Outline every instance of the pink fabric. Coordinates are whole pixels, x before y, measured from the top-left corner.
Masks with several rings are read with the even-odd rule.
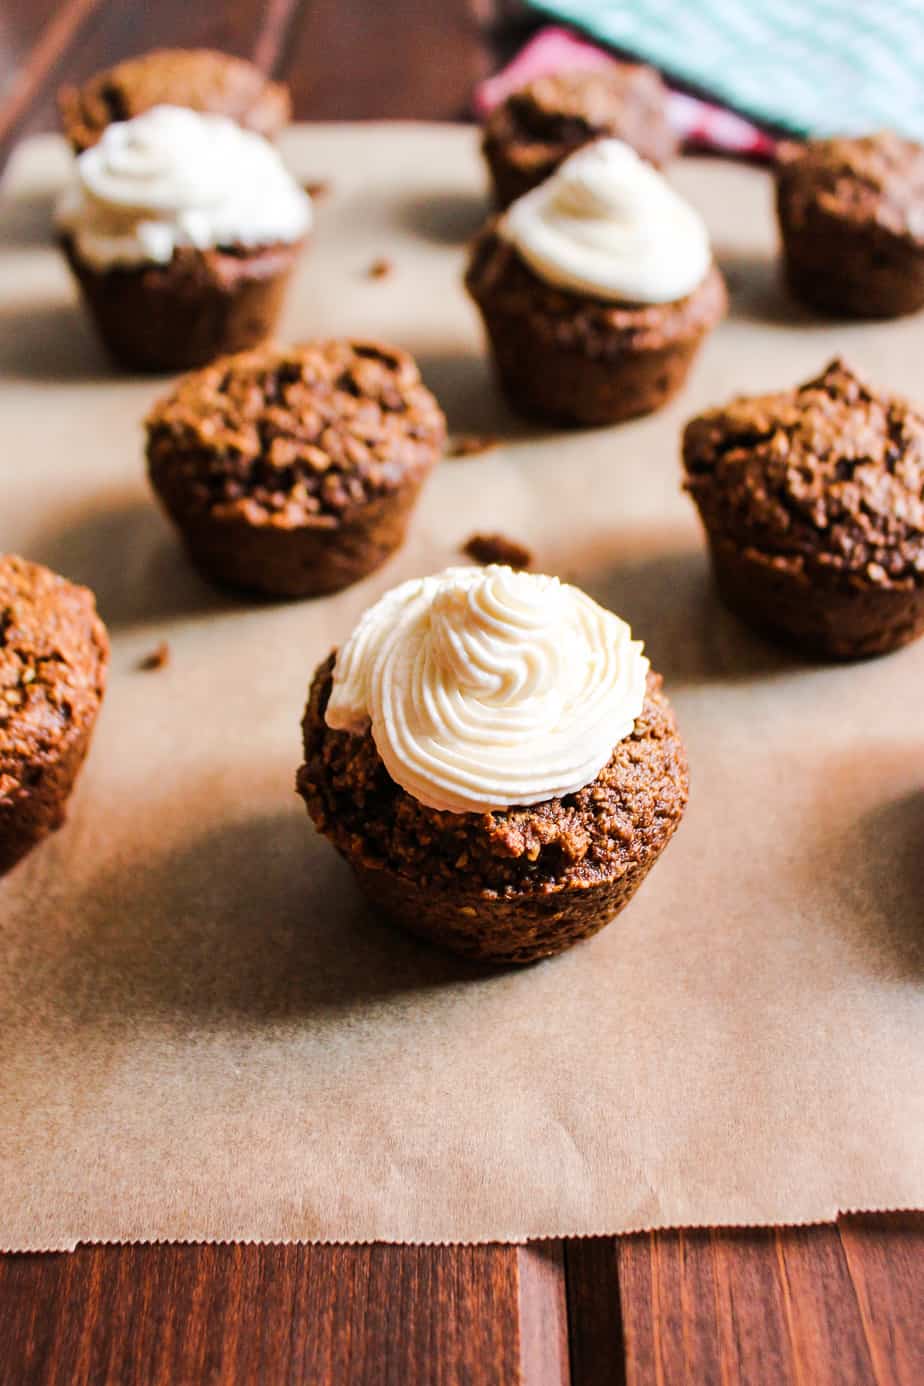
[[[534,78],[566,69],[591,69],[604,67],[614,59],[607,51],[558,26],[542,28],[503,70],[479,84],[473,97],[476,113],[482,118],[512,91]],[[760,158],[771,158],[776,150],[773,138],[737,114],[681,92],[671,91],[669,111],[671,122],[687,146]]]

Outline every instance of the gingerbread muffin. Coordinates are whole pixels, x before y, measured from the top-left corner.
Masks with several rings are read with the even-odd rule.
[[[175,370],[201,365],[220,354],[254,346],[274,330],[291,272],[311,228],[312,204],[267,141],[226,118],[176,107],[158,106],[128,121],[108,125],[97,143],[77,157],[75,184],[63,194],[55,214],[60,242],[102,340],[117,363],[137,370]]]
[[[580,70],[539,77],[511,94],[489,116],[484,127],[482,149],[491,174],[496,204],[502,209],[549,177],[569,155],[585,144],[604,136],[621,139],[654,165],[663,166],[678,153],[678,142],[668,117],[668,92],[656,71],[642,64],[614,63],[598,70]]]
[[[627,904],[674,833],[686,806],[688,781],[685,753],[669,703],[625,623],[558,579],[495,567],[458,569],[400,585],[368,611],[341,652],[323,662],[314,677],[303,722],[304,760],[296,784],[315,824],[350,863],[372,906],[403,928],[462,954],[499,963],[526,963],[555,954],[600,930]]]
[[[524,414],[563,424],[590,425],[612,423],[658,409],[681,387],[703,340],[725,312],[725,285],[713,262],[706,229],[698,214],[624,143],[604,139],[572,155],[546,183],[521,198],[483,230],[473,245],[465,282],[483,317],[500,385],[514,407]]]
[[[298,597],[338,591],[374,570],[400,546],[420,489],[443,450],[446,424],[440,408],[422,382],[414,360],[403,350],[377,343],[333,339],[290,348],[269,347],[225,359],[186,377],[152,410],[146,422],[148,470],[153,487],[181,533],[193,561],[209,578],[236,588],[278,597]]]
[[[913,312],[924,306],[924,147],[887,131],[870,137],[821,139],[803,145],[785,144],[779,151],[777,169],[777,204],[787,279],[794,294],[810,306],[829,314],[863,318],[887,318]]]
[[[105,129],[114,122],[124,122],[163,104],[224,116],[266,138],[274,138],[290,120],[291,102],[286,86],[268,80],[256,66],[243,59],[209,49],[163,49],[129,59],[93,76],[80,87],[66,86],[58,93],[58,105],[64,132],[78,154],[98,142]]]
[[[796,389],[754,398],[742,398],[691,420],[682,443],[687,487],[700,512],[709,543],[718,587],[727,605],[754,626],[816,657],[850,659],[888,653],[924,632],[924,416],[905,401],[875,390],[840,360],[832,362],[820,377]]]
[[[0,556],[0,875],[10,869],[37,843],[64,822],[68,799],[88,749],[106,684],[108,641],[91,592],[72,584],[43,567],[12,555]]]

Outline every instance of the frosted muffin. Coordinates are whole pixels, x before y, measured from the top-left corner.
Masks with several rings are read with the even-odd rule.
[[[493,566],[455,569],[400,585],[367,612],[344,647],[320,666],[313,679],[303,723],[304,759],[296,784],[316,825],[348,860],[373,905],[401,926],[463,954],[503,962],[528,962],[557,953],[601,929],[627,904],[679,825],[687,798],[687,761],[670,705],[628,625],[581,592],[550,577]]]
[[[608,139],[591,144],[567,159],[550,179],[513,203],[506,213],[490,222],[474,243],[465,282],[482,315],[501,387],[515,408],[525,414],[565,424],[607,424],[658,409],[680,388],[702,341],[726,310],[726,288],[712,258],[707,231],[701,218],[657,172],[620,141]]]
[[[208,49],[159,49],[126,60],[89,78],[82,86],[64,86],[58,94],[58,105],[64,131],[77,153],[97,143],[106,128],[115,121],[126,121],[159,105],[167,104],[229,117],[237,123],[268,138],[274,138],[287,123],[291,114],[291,100],[286,85],[271,81],[252,63],[239,57]]]
[[[71,583],[42,566],[13,555],[0,555],[0,875],[11,868],[37,843],[64,823],[67,803],[89,747],[105,687],[109,648],[105,628],[97,615],[93,593]]]
[[[98,142],[77,157],[75,182],[58,203],[56,222],[60,242],[102,339],[117,362],[136,369],[173,370],[204,364],[218,355],[254,346],[274,330],[291,270],[313,222],[310,199],[285,168],[277,152],[266,140],[223,117],[163,105],[131,120],[108,125]]]

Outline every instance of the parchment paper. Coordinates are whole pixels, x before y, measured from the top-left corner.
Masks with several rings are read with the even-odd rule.
[[[111,688],[67,827],[0,885],[0,1244],[7,1248],[66,1248],[91,1239],[507,1240],[671,1225],[796,1222],[834,1218],[838,1211],[924,1204],[924,697],[924,643],[882,661],[827,669],[776,653],[717,606],[691,505],[678,492],[677,432],[688,415],[733,393],[796,383],[840,350],[884,384],[923,397],[924,320],[835,328],[804,317],[777,289],[767,175],[744,167],[684,161],[675,179],[706,214],[732,287],[732,315],[710,342],[683,397],[657,417],[614,429],[566,435],[518,425],[497,401],[459,278],[462,241],[485,211],[474,131],[441,127],[385,126],[295,129],[287,150],[301,177],[333,180],[284,323],[285,334],[378,333],[413,349],[457,430],[498,433],[495,452],[442,465],[421,505],[408,546],[383,572],[336,598],[290,605],[250,605],[220,597],[192,573],[144,484],[139,419],[164,383],[113,376],[96,348],[47,233],[47,192],[67,161],[53,140],[31,143],[16,158],[0,223],[0,541],[93,586],[114,639]],[[377,595],[400,579],[447,565],[471,532],[495,528],[531,545],[538,569],[565,574],[631,620],[667,680],[690,752],[693,797],[682,829],[630,908],[597,939],[529,970],[488,975],[388,929],[361,902],[347,868],[314,832],[293,789],[303,699],[311,670]],[[171,661],[158,672],[139,672],[140,658],[166,638]],[[369,263],[387,255],[392,275],[370,279]]]

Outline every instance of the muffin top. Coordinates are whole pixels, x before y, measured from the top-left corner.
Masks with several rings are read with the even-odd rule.
[[[858,226],[873,227],[924,246],[924,147],[890,131],[866,137],[818,139],[802,145],[789,143],[782,146],[777,157],[779,194],[791,223],[799,225],[813,209]]]
[[[352,340],[324,340],[289,348],[270,345],[220,360],[181,379],[171,394],[157,404],[146,419],[148,462],[156,488],[182,494],[188,506],[257,523],[334,525],[351,510],[401,487],[408,480],[420,481],[441,454],[446,432],[445,418],[408,352],[381,343]]]
[[[607,763],[589,784],[572,794],[532,805],[474,813],[439,812],[422,804],[390,777],[370,731],[350,735],[330,729],[325,719],[335,659],[332,655],[315,674],[303,723],[305,761],[298,774],[298,788],[318,828],[353,859],[372,867],[384,866],[434,890],[464,891],[486,898],[509,898],[527,894],[549,895],[571,886],[588,886],[617,879],[662,848],[683,813],[687,798],[686,755],[659,675],[648,673],[642,709],[629,735],[617,744]]]
[[[795,389],[759,397],[739,399],[692,419],[682,438],[687,489],[692,493],[710,530],[766,554],[794,560],[834,579],[844,574],[881,586],[924,583],[924,416],[903,400],[874,390],[843,361],[834,360],[819,377]]]
[[[484,130],[485,143],[505,146],[505,156],[520,165],[525,173],[556,163],[568,153],[600,135],[617,135],[654,164],[665,164],[677,151],[677,138],[668,121],[666,111],[667,90],[656,71],[642,64],[615,63],[597,70],[577,70],[537,78],[511,94],[489,116]]]
[[[269,81],[259,69],[244,59],[207,49],[161,49],[125,61],[91,78],[81,87],[64,87],[57,95],[64,132],[78,153],[96,143],[109,123],[128,120],[158,105],[169,104],[227,116],[244,127],[270,138],[279,132],[290,118],[290,99],[286,86]]]
[[[96,612],[94,597],[88,589],[74,585],[43,567],[10,554],[0,556],[0,803],[12,795],[35,774],[42,759],[56,751],[95,714],[104,689],[108,644],[105,629]]]

